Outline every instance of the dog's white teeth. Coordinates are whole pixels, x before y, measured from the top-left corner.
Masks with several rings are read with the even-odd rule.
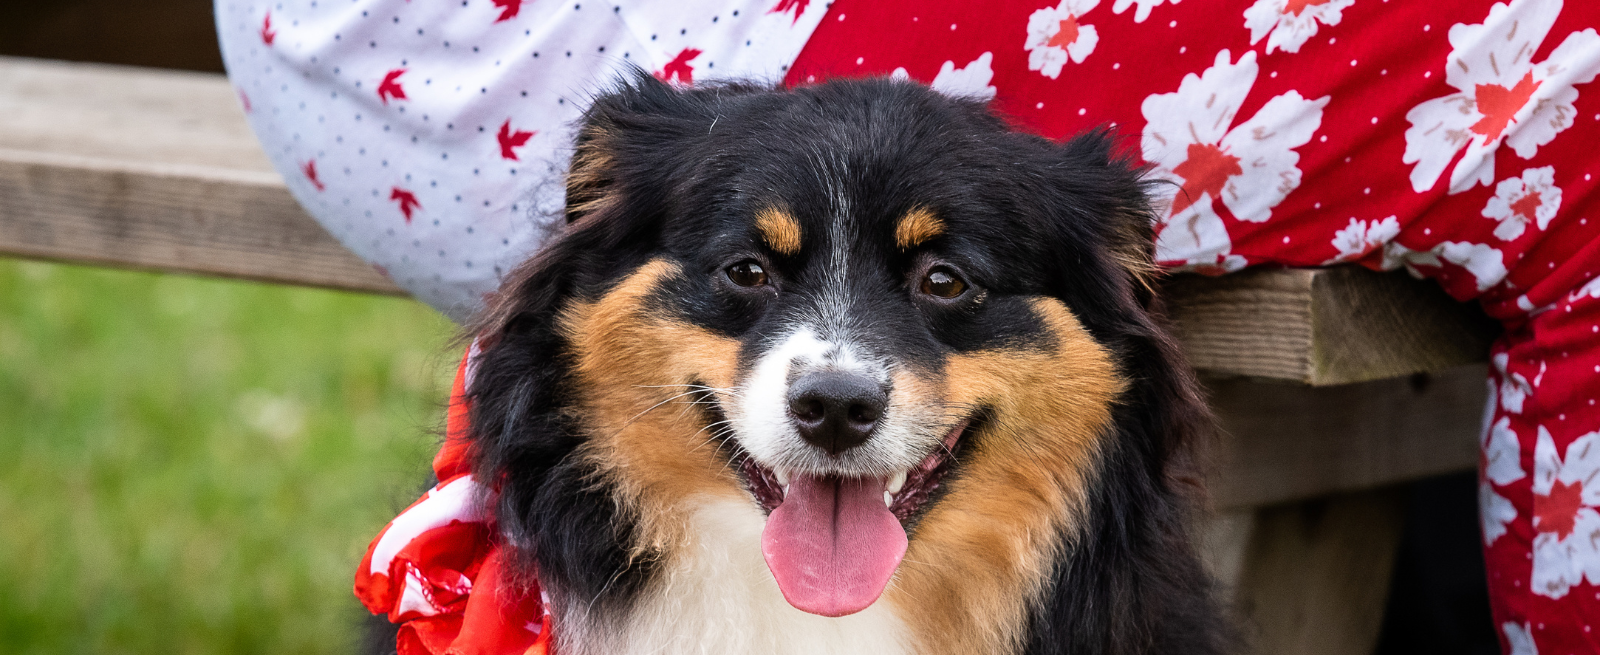
[[[886,492],[889,494],[897,494],[902,490],[907,478],[907,471],[901,470],[890,478],[886,486]]]
[[[894,498],[892,493],[888,491],[884,491],[884,500],[886,507],[892,507],[893,502]]]
[[[790,483],[790,478],[787,472],[781,468],[775,468],[773,469],[774,476],[779,485],[781,485],[786,490]]]

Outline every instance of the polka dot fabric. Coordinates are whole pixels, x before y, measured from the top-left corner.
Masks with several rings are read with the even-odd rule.
[[[574,126],[589,98],[631,64],[681,84],[718,77],[779,81],[826,10],[822,3],[733,0],[671,2],[557,2],[542,0],[236,2],[217,0],[215,10],[224,59],[252,126],[298,201],[339,240],[420,299],[460,321],[473,313],[509,269],[522,261],[560,224],[564,175]]]
[[[988,99],[1018,127],[1058,138],[1101,124],[1115,128],[1166,186],[1156,245],[1157,258],[1172,269],[1219,275],[1251,265],[1312,266],[1351,263],[1434,278],[1457,299],[1477,299],[1508,328],[1495,348],[1485,420],[1480,500],[1495,620],[1506,653],[1597,653],[1592,622],[1600,610],[1600,454],[1600,290],[1599,159],[1591,152],[1600,139],[1600,4],[1575,0],[1211,0],[995,0],[978,11],[958,0],[887,3],[861,0],[583,4],[520,0],[469,0],[465,2],[216,3],[226,61],[259,136],[300,201],[337,236],[422,298],[458,318],[470,312],[509,266],[526,257],[557,224],[571,126],[588,96],[629,61],[683,85],[717,76],[759,77],[798,86],[838,76],[884,75],[921,80],[944,92]],[[504,619],[506,634],[528,639],[540,618]],[[456,578],[442,574],[428,586],[450,603]],[[491,559],[481,543],[466,557],[476,574]]]

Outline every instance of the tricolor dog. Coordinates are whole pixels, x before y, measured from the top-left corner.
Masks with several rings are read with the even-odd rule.
[[[885,80],[843,81],[787,90],[731,84],[683,90],[637,75],[595,101],[581,128],[567,188],[567,228],[513,275],[474,329],[481,345],[471,394],[475,476],[496,486],[493,514],[516,571],[536,576],[550,597],[558,649],[563,655],[655,653],[941,653],[1206,654],[1227,650],[1226,630],[1190,538],[1197,494],[1193,449],[1208,437],[1211,423],[1192,376],[1152,307],[1151,208],[1142,174],[1098,131],[1061,143],[1013,131],[979,102],[945,97],[917,84]]]

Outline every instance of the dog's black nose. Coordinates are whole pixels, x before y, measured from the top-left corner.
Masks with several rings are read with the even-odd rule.
[[[801,436],[807,441],[835,455],[860,445],[872,434],[887,404],[887,393],[880,384],[864,376],[838,371],[823,371],[804,375],[790,386],[788,397],[791,418]]]

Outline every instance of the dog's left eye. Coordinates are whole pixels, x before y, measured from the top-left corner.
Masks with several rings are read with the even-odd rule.
[[[761,286],[767,284],[768,280],[767,274],[762,266],[754,260],[746,260],[734,264],[726,269],[726,274],[731,281],[740,286],[749,287]]]

